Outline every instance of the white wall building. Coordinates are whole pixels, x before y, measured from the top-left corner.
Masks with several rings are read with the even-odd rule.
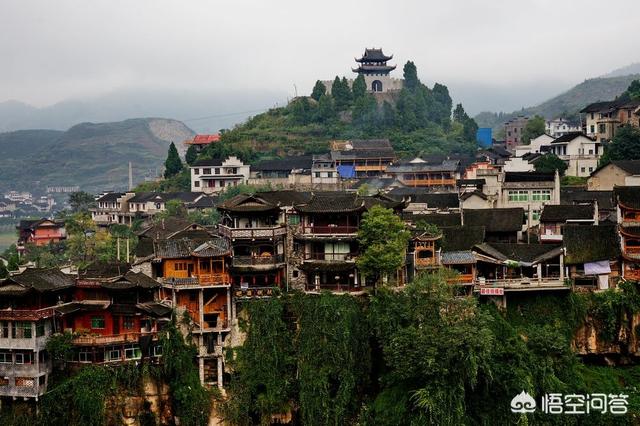
[[[569,133],[554,140],[548,150],[548,152],[553,153],[568,164],[568,168],[564,175],[570,176],[585,177],[590,176],[592,172],[596,170],[603,151],[600,143],[591,139],[580,133]]]
[[[191,192],[215,193],[223,191],[227,186],[235,186],[246,183],[250,176],[250,166],[234,156],[230,156],[226,160],[218,159],[201,160],[197,161],[190,167],[191,177]]]
[[[577,124],[573,124],[567,120],[561,118],[545,121],[545,133],[555,138],[568,134],[568,133],[579,132],[581,131],[581,127]]]

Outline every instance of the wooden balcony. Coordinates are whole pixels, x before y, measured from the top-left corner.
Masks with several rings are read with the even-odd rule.
[[[480,280],[476,280],[475,285],[475,291],[480,291],[481,288],[501,288],[505,291],[528,291],[551,290],[569,290],[572,288],[558,277],[546,277],[539,280],[535,278],[522,277],[524,278],[515,278],[491,280],[486,280],[483,282]]]
[[[309,261],[318,261],[337,262],[354,261],[358,255],[356,252],[350,253],[328,253],[320,252],[318,253],[305,253],[304,260]]]
[[[309,226],[305,225],[303,228],[303,233],[307,235],[353,235],[357,234],[358,230],[358,226],[336,225],[314,226]]]
[[[305,290],[306,292],[317,293],[315,292],[329,291],[339,293],[348,293],[361,292],[365,290],[361,285],[357,286],[347,283],[337,283],[335,284],[321,284],[317,285],[313,284],[307,284]]]
[[[190,288],[222,286],[230,286],[231,279],[228,273],[213,273],[211,274],[202,274],[195,276],[183,278],[171,277],[166,277],[162,278],[162,284],[169,287],[182,288]]]
[[[262,256],[233,256],[232,263],[234,267],[264,267],[275,266],[284,263],[284,257],[281,253],[276,255]]]
[[[223,225],[219,225],[218,228],[220,235],[224,236],[231,239],[272,239],[286,235],[287,229],[285,225],[279,225],[271,227],[243,228],[234,228]]]
[[[454,278],[447,279],[447,283],[452,284],[468,284],[473,285],[474,283],[474,275],[470,273],[468,274],[460,274]]]
[[[130,333],[123,333],[115,335],[100,336],[96,335],[78,336],[74,337],[72,341],[75,346],[100,346],[116,344],[131,343],[138,343],[141,336],[151,336],[153,340],[157,340],[157,332],[132,332]]]

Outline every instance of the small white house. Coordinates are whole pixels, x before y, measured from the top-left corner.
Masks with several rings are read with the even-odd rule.
[[[234,156],[230,156],[226,160],[216,159],[201,160],[197,161],[190,167],[191,175],[191,188],[192,192],[216,193],[221,191],[230,186],[235,186],[246,183],[250,176],[250,166]]]
[[[553,141],[547,151],[556,155],[568,164],[568,170],[564,173],[568,176],[588,177],[597,169],[598,163],[603,151],[600,143],[588,137],[581,133],[570,133],[557,138]]]

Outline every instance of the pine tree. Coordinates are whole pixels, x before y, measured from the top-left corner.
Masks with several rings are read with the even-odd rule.
[[[417,75],[417,69],[415,65],[412,61],[408,61],[403,68],[404,86],[408,89],[413,90],[419,86],[420,82]]]
[[[167,158],[165,162],[165,168],[164,177],[169,178],[178,174],[183,169],[183,165],[175,145],[172,141],[169,147]]]
[[[326,86],[319,80],[317,80],[314,86],[310,97],[319,102],[320,97],[325,94],[326,94]]]
[[[461,123],[465,123],[464,122],[468,117],[461,103],[460,103],[456,105],[456,107],[453,112],[453,117],[454,121]]]
[[[364,96],[366,93],[367,86],[363,75],[359,74],[357,78],[354,80],[352,88],[353,97],[354,101],[356,101]]]
[[[185,160],[188,165],[192,165],[194,163],[197,158],[197,151],[194,145],[190,145],[187,151],[185,156]]]
[[[315,118],[315,122],[325,123],[332,120],[336,117],[336,112],[334,106],[333,100],[329,95],[323,94],[320,98],[318,102],[318,108],[316,109]]]

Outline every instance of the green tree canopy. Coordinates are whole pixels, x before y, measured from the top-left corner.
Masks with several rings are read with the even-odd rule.
[[[317,80],[314,86],[310,97],[319,102],[320,97],[325,94],[326,94],[326,87],[322,81],[318,80]]]
[[[535,161],[534,166],[537,172],[549,173],[553,173],[557,170],[561,176],[564,174],[568,167],[566,163],[554,154],[549,153],[544,155]]]
[[[631,160],[640,159],[640,131],[637,127],[626,125],[618,128],[611,142],[605,151],[602,161],[603,165],[612,160]]]
[[[532,139],[534,139],[544,134],[545,132],[545,119],[541,116],[537,115],[528,120],[526,125],[522,133],[521,140],[522,144],[528,145]]]
[[[358,234],[358,241],[363,250],[357,261],[359,269],[367,276],[379,279],[384,274],[392,274],[404,264],[406,251],[410,235],[401,219],[390,209],[379,206],[374,206],[363,215]]]
[[[183,169],[183,165],[175,145],[172,141],[169,147],[167,158],[165,162],[165,168],[164,177],[167,178],[177,175]]]
[[[76,213],[82,211],[86,211],[95,205],[95,200],[93,195],[83,191],[73,193],[69,195],[69,203],[71,207],[72,212]]]
[[[196,147],[194,145],[190,145],[185,155],[185,160],[188,165],[192,165],[196,160],[198,155]]]
[[[403,68],[404,87],[410,90],[416,89],[419,86],[420,82],[417,75],[417,68],[412,61],[407,61]]]

